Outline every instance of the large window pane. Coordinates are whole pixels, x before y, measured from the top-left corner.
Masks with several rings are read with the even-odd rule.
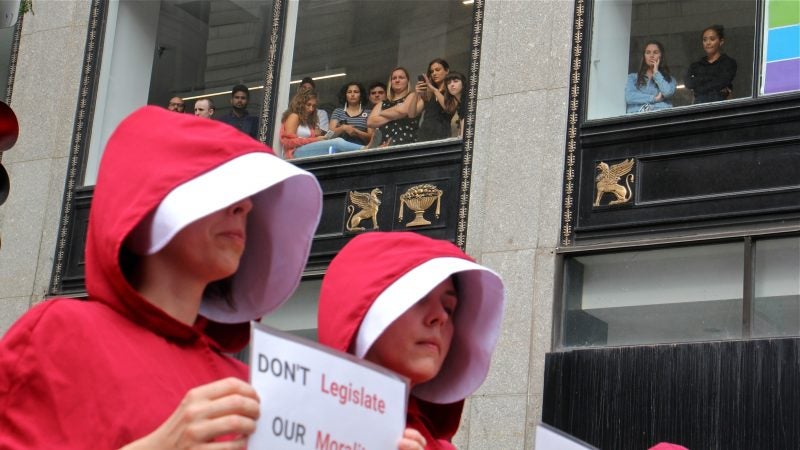
[[[664,343],[737,338],[742,336],[743,245],[739,243],[653,250],[576,257],[566,260],[564,338],[564,346],[595,346]]]
[[[599,0],[594,3],[591,52],[590,57],[587,119],[596,119],[690,105],[752,96],[752,75],[757,1],[681,0]],[[716,24],[722,25],[724,38],[720,50],[724,56],[709,65],[705,58],[703,36],[705,29]],[[663,53],[659,67],[663,80],[657,74],[648,81],[646,72],[641,84],[637,76],[649,45],[653,41],[660,42]],[[731,60],[735,61],[736,70],[731,82],[730,77],[733,66]],[[632,75],[634,82],[629,84]]]
[[[789,238],[787,239],[763,240],[757,241],[755,248],[755,282],[753,310],[753,336],[800,336],[800,238]]]
[[[264,77],[268,33],[271,26],[272,2],[251,0],[123,0],[109,2],[103,51],[84,184],[94,184],[102,150],[115,126],[133,110],[147,103],[168,107],[171,98],[177,97],[176,103],[184,103],[184,113],[191,114],[196,100],[203,98],[211,99],[216,109],[212,118],[218,119],[231,112],[231,87],[241,84],[249,88],[248,114],[258,116],[263,98],[263,90],[260,85]]]
[[[285,331],[316,341],[317,337],[317,318],[318,302],[321,286],[321,280],[308,280],[301,282],[299,286],[290,299],[277,310],[262,318],[260,322],[278,329]]]
[[[342,88],[349,82],[358,82],[363,88],[362,97],[367,97],[369,88],[375,83],[387,83],[393,68],[401,66],[408,70],[412,90],[420,74],[426,73],[429,62],[436,58],[442,58],[448,63],[450,71],[464,73],[468,71],[470,60],[470,41],[472,29],[472,5],[458,0],[417,1],[335,0],[303,0],[289,3],[289,18],[283,60],[284,70],[276,115],[274,145],[288,155],[286,145],[281,145],[279,133],[283,115],[304,78],[312,78],[315,85],[317,109],[326,112],[312,123],[302,123],[299,132],[291,133],[292,137],[315,138],[317,133],[312,128],[317,124],[323,133],[327,127],[324,118],[333,119],[336,108],[345,109],[345,99],[341,97]],[[345,117],[338,113],[337,125],[342,119],[355,124],[362,133],[367,131],[357,118],[373,108],[368,101],[361,110],[354,108]],[[359,133],[354,136],[343,133],[343,137],[357,146],[365,144],[364,134]],[[437,117],[426,112],[422,120],[433,124]],[[448,138],[457,133],[456,128],[449,128],[443,138]],[[411,130],[409,142],[418,141],[415,130]],[[319,146],[327,154],[329,145],[323,143]],[[293,151],[296,143],[292,143],[289,150]],[[399,139],[395,138],[392,144],[399,144]]]

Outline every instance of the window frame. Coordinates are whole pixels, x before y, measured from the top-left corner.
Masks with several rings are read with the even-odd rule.
[[[650,143],[650,136],[673,136],[677,131],[690,130],[696,134],[704,133],[702,127],[712,125],[718,132],[730,124],[753,125],[770,121],[788,114],[792,117],[800,114],[800,91],[763,95],[758,95],[759,77],[763,48],[763,19],[766,0],[757,0],[754,48],[752,97],[713,103],[688,106],[646,113],[587,120],[590,56],[593,20],[593,4],[599,0],[575,0],[570,67],[562,204],[562,216],[560,232],[560,248],[578,247],[611,240],[621,245],[663,234],[716,226],[737,225],[747,220],[745,209],[754,207],[737,192],[727,197],[733,203],[743,206],[715,222],[699,217],[692,217],[693,224],[685,226],[679,222],[680,217],[658,221],[632,220],[630,214],[610,225],[603,225],[594,230],[586,226],[581,230],[580,220],[590,216],[601,216],[614,208],[594,207],[585,199],[593,193],[595,169],[587,167],[593,157],[583,147],[588,143],[592,150],[599,145],[613,144],[622,148],[625,140]],[[688,143],[667,150],[639,152],[636,158],[662,158],[708,150]],[[743,146],[768,145],[782,141],[762,132],[757,139],[745,140]],[[769,210],[755,221],[769,222],[777,211]],[[737,145],[721,144],[710,150],[720,152]],[[799,142],[798,134],[782,138],[787,142]],[[631,156],[619,151],[611,151],[621,160]],[[636,197],[632,203],[616,208],[619,212],[635,205]],[[800,213],[792,212],[792,217],[800,217]]]
[[[114,0],[92,0],[77,104],[55,252],[49,295],[85,295],[83,246],[87,224],[88,214],[94,187],[80,185],[85,169],[98,81],[109,2]],[[472,38],[463,44],[469,48],[470,62],[465,74],[468,78],[468,84],[465,88],[467,107],[463,137],[452,141],[445,149],[440,141],[412,144],[382,150],[379,161],[388,161],[398,167],[419,164],[421,159],[430,157],[454,161],[452,148],[455,144],[460,148],[459,167],[458,192],[451,196],[458,218],[454,227],[455,243],[462,248],[466,247],[467,225],[475,132],[475,123],[485,0],[475,0],[472,6]],[[271,25],[267,42],[267,58],[264,62],[264,97],[260,106],[258,140],[266,143],[274,135],[283,48],[289,2],[294,0],[274,0]],[[354,164],[347,158],[312,158],[306,163],[297,164],[312,171],[318,166],[326,167],[347,166]],[[420,151],[429,148],[435,150],[431,152]]]
[[[770,227],[756,232],[722,233],[696,240],[680,240],[674,239],[656,240],[623,247],[600,245],[589,248],[562,249],[558,252],[554,291],[554,316],[551,345],[552,351],[566,351],[598,348],[603,349],[643,345],[675,345],[715,341],[714,339],[691,341],[680,341],[655,344],[643,344],[631,343],[620,345],[570,346],[565,345],[566,333],[566,297],[569,293],[566,265],[569,259],[576,257],[661,249],[670,249],[722,244],[739,243],[743,246],[742,271],[742,336],[726,340],[732,341],[753,339],[753,311],[755,298],[756,272],[756,246],[758,242],[763,241],[790,238],[800,238],[800,231],[795,227]],[[796,336],[781,335],[777,336],[755,337],[759,339],[785,338],[800,337],[800,333]]]

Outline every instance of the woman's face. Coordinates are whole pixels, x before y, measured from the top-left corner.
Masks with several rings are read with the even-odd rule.
[[[449,351],[454,331],[453,315],[458,303],[457,295],[451,277],[438,285],[391,324],[374,343],[364,358],[409,378],[414,385],[426,382],[432,379],[438,374]]]
[[[399,70],[392,71],[391,80],[391,88],[395,94],[399,94],[406,91],[408,88],[408,78],[403,70]]]
[[[347,103],[353,105],[361,103],[361,92],[357,84],[348,86],[345,94]]]
[[[459,97],[463,91],[463,84],[460,78],[453,78],[447,82],[447,89],[450,94],[455,97]]]
[[[428,74],[433,84],[439,86],[449,72],[448,70],[443,67],[440,63],[434,62],[429,68],[429,72]]]
[[[304,109],[307,117],[311,117],[311,114],[315,113],[317,106],[317,99],[315,98],[310,98],[305,104],[305,105]]]
[[[704,32],[702,36],[702,40],[704,51],[707,56],[714,56],[720,53],[720,49],[722,44],[725,40],[720,39],[716,31],[712,29],[709,29]]]
[[[661,52],[657,44],[649,44],[645,49],[643,57],[644,61],[649,67],[653,67],[657,61],[660,63],[661,57]]]
[[[180,267],[184,267],[195,278],[210,282],[225,278],[236,272],[245,247],[247,217],[253,206],[251,198],[245,198],[190,224],[177,233],[159,253]]]

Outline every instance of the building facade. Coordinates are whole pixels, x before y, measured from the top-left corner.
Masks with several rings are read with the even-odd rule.
[[[348,79],[385,82],[395,65],[407,67],[412,82],[433,58],[442,57],[467,78],[464,135],[379,150],[295,160],[318,176],[325,192],[323,216],[304,280],[295,298],[266,322],[313,338],[316,291],[327,264],[340,246],[372,221],[351,222],[351,193],[382,192],[378,230],[410,230],[451,240],[504,277],[508,289],[503,329],[488,380],[468,401],[455,442],[459,448],[533,449],[535,426],[541,419],[604,449],[640,449],[665,439],[693,448],[793,448],[800,436],[780,431],[796,416],[797,394],[786,395],[800,380],[784,367],[795,363],[800,320],[800,87],[793,84],[797,50],[792,45],[800,15],[796,1],[755,0],[738,2],[675,0],[572,1],[438,0],[433,2],[174,0],[145,2],[96,0],[34,3],[35,14],[25,14],[15,30],[19,48],[11,52],[10,103],[20,120],[20,141],[1,158],[11,180],[10,196],[0,209],[0,333],[33,305],[52,296],[83,296],[82,247],[94,176],[105,139],[121,118],[141,104],[166,104],[172,96],[185,100],[187,110],[199,98],[213,98],[219,115],[227,113],[230,86],[244,83],[250,90],[250,113],[259,117],[258,139],[275,145],[281,116],[301,77],[315,78],[322,108],[337,108],[337,89]],[[695,105],[696,92],[688,87],[690,64],[702,56],[704,28],[717,22],[726,25],[724,50],[739,66],[721,101]],[[624,91],[627,75],[638,71],[650,39],[661,41],[672,75],[671,108],[628,114]],[[426,208],[407,206],[401,196],[423,185],[440,196]]]

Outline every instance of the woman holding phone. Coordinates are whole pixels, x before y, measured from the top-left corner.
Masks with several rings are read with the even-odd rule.
[[[417,132],[417,142],[441,139],[450,137],[450,120],[453,114],[449,114],[444,110],[445,84],[445,79],[449,72],[449,64],[441,58],[436,58],[429,63],[427,73],[418,76],[418,81],[415,88],[417,95],[417,111],[423,111],[420,120],[419,128]]]

